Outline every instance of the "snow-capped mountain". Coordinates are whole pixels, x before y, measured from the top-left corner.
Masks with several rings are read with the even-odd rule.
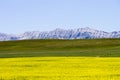
[[[17,36],[13,35],[3,34],[5,33],[0,33],[0,41],[4,41],[13,40],[17,40]]]
[[[22,34],[18,35],[11,35],[0,33],[0,41],[13,40],[17,40],[32,39],[87,39],[102,38],[120,38],[120,31],[116,32],[118,31],[110,32],[101,31],[97,30],[86,27],[86,28],[71,29],[68,30],[60,29],[59,28],[52,31],[46,32],[42,32],[36,31],[26,32]]]

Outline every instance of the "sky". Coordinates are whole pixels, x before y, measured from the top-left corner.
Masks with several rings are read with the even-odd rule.
[[[26,31],[48,31],[56,29],[56,28],[69,29],[81,28],[88,27],[95,29],[107,31],[109,32],[114,31],[120,31],[120,0],[0,0],[0,32],[3,33],[8,33],[13,34],[18,33],[22,33]]]

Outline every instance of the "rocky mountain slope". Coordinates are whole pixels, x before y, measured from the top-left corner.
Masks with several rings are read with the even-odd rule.
[[[13,40],[17,40],[32,39],[88,39],[103,38],[120,38],[120,31],[109,32],[101,31],[93,29],[87,27],[85,28],[71,29],[67,30],[61,29],[56,29],[52,31],[46,32],[42,32],[36,31],[26,32],[22,34],[18,35],[12,35],[1,33],[0,34],[0,41]]]

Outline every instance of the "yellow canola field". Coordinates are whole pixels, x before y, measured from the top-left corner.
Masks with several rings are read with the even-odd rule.
[[[0,58],[0,80],[120,80],[120,58],[118,57],[108,57],[103,58],[97,57],[28,57],[26,58]]]

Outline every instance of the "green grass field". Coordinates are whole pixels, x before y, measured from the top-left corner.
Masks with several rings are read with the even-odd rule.
[[[82,39],[80,40],[32,40],[12,41],[8,41],[0,42],[0,80],[120,80],[120,39],[85,39],[87,40]]]

